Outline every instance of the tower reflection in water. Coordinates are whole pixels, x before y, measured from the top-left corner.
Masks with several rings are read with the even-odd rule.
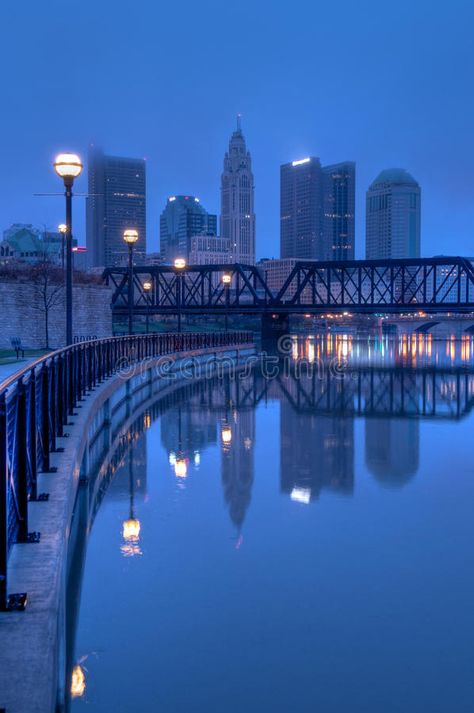
[[[419,467],[419,443],[420,431],[419,422],[412,419],[401,420],[384,418],[386,419],[367,419],[365,423],[365,455],[366,465],[371,474],[382,484],[386,486],[397,487],[404,485],[416,475]]]
[[[255,409],[238,411],[234,409],[229,420],[227,414],[222,423],[221,432],[221,476],[225,501],[228,507],[230,517],[238,533],[237,543],[240,547],[242,537],[241,530],[251,499],[251,493],[254,480],[254,456],[253,451],[255,439]]]

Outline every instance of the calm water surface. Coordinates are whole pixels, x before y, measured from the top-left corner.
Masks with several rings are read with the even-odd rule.
[[[73,711],[145,713],[297,712],[348,713],[460,713],[474,710],[474,501],[473,428],[474,383],[471,339],[436,342],[425,336],[369,344],[342,337],[292,341],[287,371],[266,381],[257,370],[244,378],[199,382],[181,388],[158,415],[151,409],[139,415],[114,463],[114,474],[93,522],[88,539],[74,647]],[[296,364],[314,364],[322,357],[325,361],[321,373],[295,372]]]

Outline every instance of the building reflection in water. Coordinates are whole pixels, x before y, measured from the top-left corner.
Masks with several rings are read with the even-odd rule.
[[[255,409],[239,410],[233,409],[230,416],[226,414],[221,423],[221,475],[225,501],[228,507],[230,517],[240,536],[246,513],[251,501],[251,492],[254,479]]]
[[[417,474],[419,466],[419,441],[420,433],[419,422],[414,419],[382,419],[374,418],[365,420],[365,455],[366,465],[371,474],[383,485],[397,487],[401,487]]]
[[[289,493],[292,499],[298,502],[308,503],[313,499],[318,497],[323,489],[329,489],[344,494],[352,494],[354,485],[354,424],[352,418],[319,416],[308,413],[297,413],[286,400],[281,400],[280,407],[280,485],[282,492]]]

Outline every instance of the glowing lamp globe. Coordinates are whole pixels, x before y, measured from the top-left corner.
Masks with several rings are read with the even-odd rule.
[[[123,236],[124,241],[128,244],[131,245],[135,244],[138,240],[138,231],[134,229],[128,229],[124,231]]]
[[[183,258],[176,258],[174,261],[174,267],[177,269],[184,269],[186,265],[186,260]]]
[[[146,291],[150,291],[152,288],[152,283],[149,281],[145,281],[143,284],[143,289]]]
[[[58,229],[59,233],[64,234],[67,232],[67,225],[65,224],[60,224],[59,226],[58,224]]]
[[[73,179],[77,177],[82,173],[83,165],[78,155],[71,153],[64,153],[57,156],[54,162],[54,167],[57,175],[64,179]]]
[[[224,274],[222,277],[222,281],[224,285],[230,285],[232,279],[230,274]]]

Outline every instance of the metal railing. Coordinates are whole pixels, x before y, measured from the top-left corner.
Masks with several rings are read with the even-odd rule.
[[[47,501],[48,494],[38,492],[38,472],[53,472],[50,455],[61,450],[57,445],[57,439],[65,435],[65,428],[77,405],[89,391],[113,374],[130,365],[167,354],[253,343],[253,335],[249,332],[221,332],[213,333],[153,334],[142,336],[129,336],[82,342],[54,352],[34,362],[2,383],[0,395],[0,610],[23,610],[26,604],[26,593],[8,595],[8,559],[13,543],[39,543],[40,533],[28,531],[28,503],[32,501]]]

